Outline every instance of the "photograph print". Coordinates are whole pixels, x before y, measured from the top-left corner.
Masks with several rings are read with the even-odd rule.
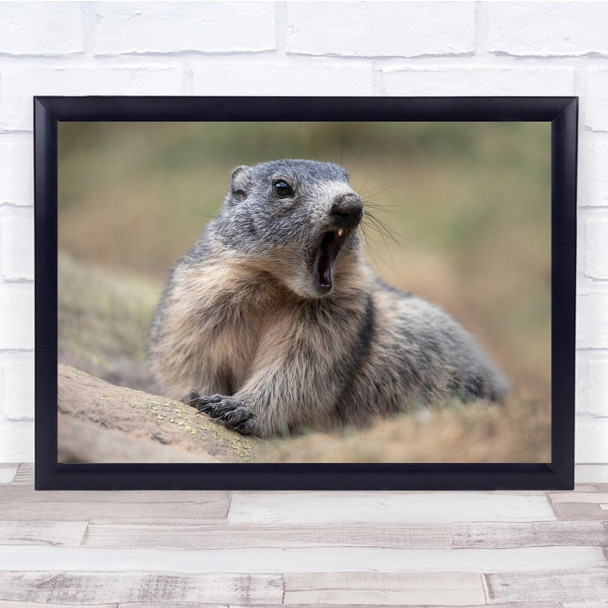
[[[58,340],[57,463],[550,463],[552,459],[551,330],[551,121],[120,121],[58,121],[57,130]]]

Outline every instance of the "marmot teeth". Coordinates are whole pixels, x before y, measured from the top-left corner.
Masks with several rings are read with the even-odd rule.
[[[342,237],[344,233],[344,229],[338,229],[337,233],[339,237]]]

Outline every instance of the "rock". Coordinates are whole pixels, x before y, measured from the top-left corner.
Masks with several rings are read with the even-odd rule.
[[[58,364],[59,450],[59,462],[247,462],[256,460],[262,444],[260,440],[239,435],[185,404],[130,388],[113,385],[70,366]]]
[[[158,391],[146,360],[146,337],[162,288],[162,283],[133,274],[123,273],[119,275],[74,258],[63,252],[58,253],[58,360],[116,385],[132,387],[152,393]]]

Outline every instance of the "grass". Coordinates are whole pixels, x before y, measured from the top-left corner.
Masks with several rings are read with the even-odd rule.
[[[340,463],[486,463],[519,462],[543,463],[551,461],[550,425],[547,404],[511,398],[503,406],[481,402],[466,405],[451,403],[415,414],[403,415],[393,419],[379,421],[368,429],[347,431],[337,434],[310,433],[294,438],[272,440],[266,451],[259,456],[260,461],[295,463],[299,462]]]

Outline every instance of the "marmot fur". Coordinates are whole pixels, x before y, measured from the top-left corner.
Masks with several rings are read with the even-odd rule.
[[[442,310],[420,298],[385,285],[366,264],[357,230],[364,213],[361,199],[350,186],[347,172],[338,165],[304,160],[281,160],[236,168],[220,213],[208,225],[199,240],[174,267],[159,305],[148,343],[155,376],[174,398],[184,399],[241,433],[263,437],[303,427],[326,430],[345,425],[360,426],[379,416],[387,416],[447,398],[501,400],[509,385],[468,332]]]

